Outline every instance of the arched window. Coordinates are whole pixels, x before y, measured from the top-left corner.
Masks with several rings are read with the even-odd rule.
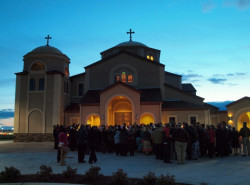
[[[114,78],[115,83],[116,82],[120,81],[120,76],[118,75],[117,74]]]
[[[29,90],[31,91],[35,91],[36,87],[35,86],[35,79],[31,78],[33,79],[30,79]]]
[[[44,90],[45,84],[45,79],[44,78],[40,78],[39,81],[39,90],[42,91]]]
[[[44,64],[40,62],[38,62],[34,63],[31,67],[31,71],[44,71],[45,69],[45,68]]]
[[[133,75],[129,74],[131,75],[128,75],[128,83],[132,83],[133,81]]]
[[[127,79],[126,78],[126,72],[122,72],[121,77],[121,81],[124,83],[126,83]]]

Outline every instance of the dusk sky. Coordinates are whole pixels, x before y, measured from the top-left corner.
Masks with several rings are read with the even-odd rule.
[[[183,76],[183,83],[192,83],[197,90],[197,95],[205,98],[205,102],[236,100],[246,96],[250,96],[250,6],[250,0],[135,0],[57,0],[0,0],[0,59],[1,63],[0,74],[0,124],[13,125],[13,116],[15,93],[15,73],[23,71],[23,56],[35,48],[46,44],[44,37],[49,34],[52,38],[50,45],[59,49],[71,59],[70,70],[70,76],[84,72],[84,66],[100,60],[100,52],[130,39],[126,33],[130,28],[134,31],[133,40],[143,43],[150,47],[161,50],[160,62],[165,65],[165,71],[176,73]]]

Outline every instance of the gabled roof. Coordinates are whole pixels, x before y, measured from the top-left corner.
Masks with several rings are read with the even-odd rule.
[[[204,103],[204,106],[206,106],[211,109],[217,111],[219,110],[219,108],[215,106],[208,103]]]
[[[94,104],[99,104],[100,102],[100,90],[89,90],[84,96],[81,101],[80,103],[85,105]]]
[[[68,112],[79,112],[80,111],[80,107],[78,103],[72,103],[66,107],[65,111]]]
[[[164,101],[162,105],[162,110],[190,110],[203,110],[210,109],[207,106],[201,105],[196,104],[180,100],[178,101],[179,100],[175,100],[173,101]]]
[[[160,102],[164,101],[162,99],[161,92],[160,88],[151,88],[147,89],[140,89],[141,94],[140,99],[141,102]]]
[[[100,94],[118,85],[121,85],[125,87],[140,93],[140,102],[147,103],[159,103],[163,101],[162,98],[160,88],[156,88],[140,89],[136,89],[133,87],[127,84],[121,82],[117,82],[102,90],[90,90],[85,94],[80,103],[84,105],[98,105],[100,102]]]
[[[177,74],[165,71],[165,74],[175,76],[182,77],[182,76]]]
[[[231,106],[245,100],[250,100],[250,97],[248,97],[246,96],[242,98],[231,103],[225,106],[227,107]]]
[[[131,88],[130,89],[135,91],[138,92],[140,92],[138,90],[131,86],[125,83],[119,81],[117,82],[116,82],[106,88],[101,91],[101,93],[102,93],[110,89],[115,87],[116,86],[121,85],[127,88]]]
[[[184,94],[192,97],[198,99],[202,101],[204,101],[204,98],[198,96],[184,91],[171,85],[165,83],[164,85],[167,87],[179,92],[184,93]]]
[[[182,90],[188,92],[196,92],[196,90],[192,84],[190,83],[183,83],[182,86]]]
[[[122,54],[124,54],[124,53],[137,58],[140,59],[144,60],[144,61],[149,63],[152,64],[164,67],[165,65],[158,62],[152,61],[146,58],[130,52],[124,50],[122,51],[121,51],[113,55],[106,58],[100,60],[96,62],[84,67],[86,69],[90,67],[92,67],[96,65],[104,62],[114,57],[118,56]]]
[[[86,73],[84,72],[79,74],[71,76],[70,75],[70,79],[73,79],[81,76],[85,76]]]

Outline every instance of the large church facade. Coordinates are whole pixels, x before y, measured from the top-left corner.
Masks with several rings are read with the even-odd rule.
[[[147,124],[151,123],[186,122],[190,124],[197,122],[204,124],[218,124],[223,118],[227,118],[227,113],[222,115],[218,114],[218,108],[205,103],[203,98],[196,95],[196,90],[191,83],[182,83],[182,76],[165,71],[165,65],[160,62],[160,50],[149,47],[142,43],[133,41],[130,38],[130,41],[121,43],[107,50],[101,52],[101,60],[86,66],[84,72],[70,77],[69,72],[70,59],[58,49],[49,45],[38,47],[25,55],[23,59],[24,63],[23,71],[16,74],[16,97],[15,106],[14,129],[15,137],[17,141],[28,140],[50,140],[52,137],[53,125],[63,125],[68,126],[74,123],[88,124],[97,126],[101,125],[130,124]]]

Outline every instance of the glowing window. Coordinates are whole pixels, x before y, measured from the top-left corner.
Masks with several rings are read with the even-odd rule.
[[[116,82],[120,81],[120,77],[121,76],[117,75],[115,77],[115,82]]]
[[[45,69],[45,68],[44,64],[40,62],[36,62],[36,63],[32,65],[31,70],[32,71],[44,71]]]
[[[69,76],[69,72],[68,68],[65,68],[65,75],[68,76]]]
[[[154,59],[153,55],[152,57],[151,55],[150,60],[152,60],[153,62]]]
[[[151,56],[147,55],[147,59],[150,59],[150,57]]]
[[[124,72],[122,72],[121,77],[121,81],[124,83],[126,83],[126,73]]]
[[[132,83],[133,81],[133,76],[132,75],[128,75],[128,83]]]

